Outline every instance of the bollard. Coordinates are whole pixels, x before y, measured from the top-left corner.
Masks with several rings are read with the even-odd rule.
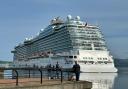
[[[63,81],[63,73],[61,69],[61,84]]]
[[[30,77],[30,69],[29,71],[29,79]]]

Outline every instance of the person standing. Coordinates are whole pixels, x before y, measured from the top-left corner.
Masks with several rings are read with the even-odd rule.
[[[73,66],[73,72],[74,72],[76,77],[76,81],[79,81],[80,73],[80,66],[77,62],[76,60],[75,63]]]
[[[48,77],[50,81],[51,78],[51,74],[52,76],[51,70],[52,72],[52,67],[50,63],[47,67],[48,73]]]
[[[58,62],[57,61],[56,67],[56,71],[57,79],[59,79],[59,73],[60,67]]]

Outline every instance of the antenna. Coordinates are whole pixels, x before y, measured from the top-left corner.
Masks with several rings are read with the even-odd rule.
[[[95,25],[98,26],[99,26],[99,24],[97,20],[96,19]]]

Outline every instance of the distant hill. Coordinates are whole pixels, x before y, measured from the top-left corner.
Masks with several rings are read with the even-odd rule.
[[[0,61],[0,64],[4,64],[13,63],[11,61]]]
[[[116,67],[128,67],[128,59],[119,59],[115,58],[114,62]]]

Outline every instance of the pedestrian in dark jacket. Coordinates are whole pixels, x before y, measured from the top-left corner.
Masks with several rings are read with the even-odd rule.
[[[76,81],[79,81],[80,73],[80,66],[77,62],[76,60],[75,63],[73,66],[73,72],[74,72],[76,77]]]
[[[56,71],[57,79],[59,79],[59,73],[60,67],[58,62],[57,61],[56,67]]]

